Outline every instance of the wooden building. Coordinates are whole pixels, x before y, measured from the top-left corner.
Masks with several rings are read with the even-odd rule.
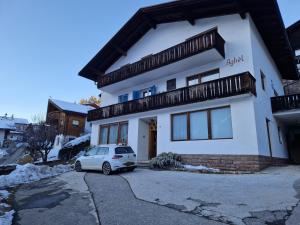
[[[80,136],[82,134],[90,132],[90,124],[86,120],[88,111],[96,108],[96,105],[84,105],[57,100],[53,99],[48,99],[47,115],[46,120],[48,124],[56,126],[59,134],[63,134],[67,137],[72,138]]]

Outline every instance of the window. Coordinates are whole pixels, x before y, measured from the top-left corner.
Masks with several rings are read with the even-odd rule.
[[[78,127],[79,125],[79,121],[77,120],[72,120],[72,126],[74,127]]]
[[[224,108],[211,110],[211,124],[212,138],[215,139],[228,138],[232,138],[232,128],[231,115],[230,108],[226,107],[228,108]]]
[[[214,69],[216,70],[213,70],[198,74],[188,77],[187,78],[187,86],[190,86],[198,84],[207,82],[218,79],[220,78],[220,74],[219,69]]]
[[[100,144],[107,144],[108,136],[108,131],[109,127],[107,126],[102,126],[100,129]]]
[[[136,99],[147,97],[153,95],[157,94],[156,93],[156,86],[154,85],[149,88],[144,89],[137,91],[133,91],[133,97],[134,101]]]
[[[134,152],[131,147],[116,147],[115,150],[115,154],[127,154],[134,153]]]
[[[98,150],[97,155],[107,155],[109,151],[109,148],[107,147],[99,147]]]
[[[98,148],[93,148],[89,150],[86,154],[88,156],[93,156],[97,154],[98,150]]]
[[[278,133],[279,143],[282,144],[283,143],[282,136],[281,129],[278,125]]]
[[[202,111],[198,112],[194,112],[190,113],[190,138],[191,140],[204,139],[208,139],[208,127],[207,112],[205,111]]]
[[[173,79],[167,80],[167,91],[175,90],[176,88],[176,79],[175,78]]]
[[[270,121],[267,117],[266,119],[266,126],[268,139],[268,143],[270,155],[271,158],[272,156],[272,147],[271,142],[270,127]]]
[[[119,123],[118,123],[103,125],[100,126],[99,143],[100,144],[110,144],[127,143],[128,135],[128,123],[126,122],[121,122]]]
[[[209,109],[205,110],[176,114],[172,115],[171,120],[171,134],[172,141],[189,140],[197,140],[220,139],[228,139],[233,138],[232,124],[230,107],[223,107],[221,108]]]
[[[128,94],[126,94],[118,96],[118,102],[121,103],[129,101],[128,100]]]
[[[173,115],[172,120],[172,140],[186,140],[187,138],[187,114],[185,113],[183,114],[181,114]]]
[[[127,123],[123,123],[121,124],[120,125],[120,135],[119,139],[121,143],[127,143],[128,135],[128,125]]]
[[[264,73],[261,71],[260,70],[261,80],[262,89],[265,90],[265,81],[266,77]]]
[[[109,128],[109,139],[108,144],[114,144],[118,143],[118,124],[114,125],[111,125]]]

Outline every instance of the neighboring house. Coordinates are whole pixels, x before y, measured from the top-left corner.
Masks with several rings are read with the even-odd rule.
[[[0,117],[0,146],[2,146],[4,140],[18,141],[22,141],[23,139],[23,134],[29,124],[27,119],[19,118],[14,118],[13,116],[9,117],[5,115]]]
[[[289,37],[291,45],[295,52],[296,57],[296,61],[299,72],[300,70],[300,20],[298,21],[287,28],[288,37]],[[293,94],[300,93],[300,81],[286,80],[283,81],[284,85],[285,93],[288,94]]]
[[[57,100],[53,99],[49,99],[48,102],[46,122],[52,125],[56,126],[58,133],[64,135],[67,141],[76,137],[78,137],[83,134],[91,132],[91,124],[86,121],[88,111],[96,108],[98,106],[92,105],[84,105]]]
[[[293,121],[299,121],[300,117],[299,111],[292,117],[288,117],[285,112],[280,118],[273,113],[283,108],[277,108],[276,99],[272,99],[275,103],[271,105],[271,97],[284,94],[282,79],[298,80],[299,76],[294,60],[294,53],[291,48],[277,2],[272,0],[238,0],[217,1],[189,0],[166,3],[140,9],[78,74],[97,83],[98,87],[101,91],[101,108],[89,111],[87,120],[92,122],[91,145],[126,142],[133,148],[139,161],[148,160],[162,152],[172,152],[181,154],[183,162],[197,165],[201,164],[206,166],[229,170],[246,170],[257,171],[271,164],[288,162],[289,157],[286,136],[286,117]]]

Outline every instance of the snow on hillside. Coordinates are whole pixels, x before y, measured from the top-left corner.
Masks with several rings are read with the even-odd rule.
[[[58,165],[53,167],[45,166],[39,166],[31,164],[27,164],[23,165],[17,165],[16,169],[8,175],[4,175],[0,176],[0,188],[1,188],[18,185],[18,184],[27,183],[49,177],[54,176],[67,172],[71,170],[71,167],[68,165]]]

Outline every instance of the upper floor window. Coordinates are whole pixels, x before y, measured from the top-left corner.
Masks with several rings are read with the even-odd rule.
[[[262,89],[265,90],[265,89],[266,83],[265,85],[266,81],[266,76],[265,75],[261,70],[260,73],[261,81]]]
[[[79,125],[79,121],[77,120],[72,120],[72,126],[74,127],[78,127]]]
[[[167,91],[175,90],[176,88],[176,78],[168,80],[167,81]]]
[[[156,93],[156,87],[155,85],[149,88],[144,89],[136,91],[133,91],[133,99],[137,99],[147,97],[153,95],[157,94]]]
[[[118,102],[121,103],[129,101],[128,100],[128,94],[124,94],[119,96],[118,97]]]
[[[215,69],[202,73],[198,74],[188,77],[187,78],[187,86],[198,85],[196,84],[204,83],[210,81],[215,80],[220,78],[220,74],[219,69]]]

